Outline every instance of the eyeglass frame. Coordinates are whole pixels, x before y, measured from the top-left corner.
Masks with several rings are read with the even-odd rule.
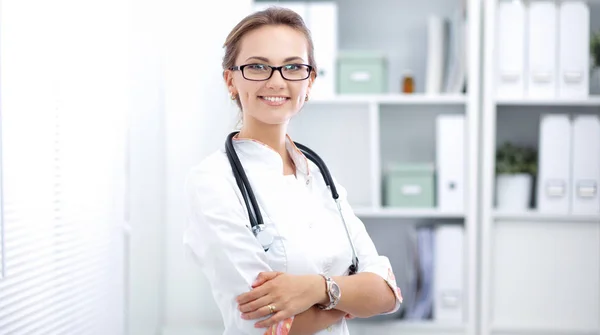
[[[308,64],[294,63],[282,65],[277,67],[266,64],[260,63],[250,63],[242,65],[229,67],[229,70],[236,71],[240,71],[244,79],[251,81],[266,81],[270,79],[275,71],[279,71],[281,76],[284,80],[291,81],[300,81],[307,80],[310,76],[314,68],[314,67]],[[270,75],[265,79],[248,79],[244,74],[243,68],[252,65],[263,65],[269,67],[271,71]],[[284,75],[282,71],[283,67],[290,65],[300,65],[308,67],[308,72],[306,78],[300,79],[287,79]]]

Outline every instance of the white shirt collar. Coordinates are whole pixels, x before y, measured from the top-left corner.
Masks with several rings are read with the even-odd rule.
[[[237,138],[237,136],[233,138],[233,145],[240,159],[244,158],[244,165],[248,164],[255,165],[260,165],[270,170],[272,169],[280,171],[283,171],[283,162],[278,152],[266,144],[254,139]],[[296,167],[296,171],[306,176],[309,176],[310,172],[308,160],[302,152],[298,149],[289,135],[286,135],[286,148],[292,159]]]

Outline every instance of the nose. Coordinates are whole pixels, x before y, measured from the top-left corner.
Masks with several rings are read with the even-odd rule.
[[[267,82],[266,85],[268,88],[279,89],[280,89],[284,88],[285,84],[285,80],[282,76],[281,72],[277,70],[274,70],[271,77]]]

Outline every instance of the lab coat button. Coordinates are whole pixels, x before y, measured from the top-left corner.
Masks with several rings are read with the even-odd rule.
[[[310,183],[310,178],[307,178],[306,183],[306,185],[309,185]]]

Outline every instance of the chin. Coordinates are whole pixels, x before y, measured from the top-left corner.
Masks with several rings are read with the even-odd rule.
[[[289,122],[296,113],[288,108],[284,109],[261,109],[258,114],[253,116],[257,119],[263,123],[271,125],[285,124]]]

